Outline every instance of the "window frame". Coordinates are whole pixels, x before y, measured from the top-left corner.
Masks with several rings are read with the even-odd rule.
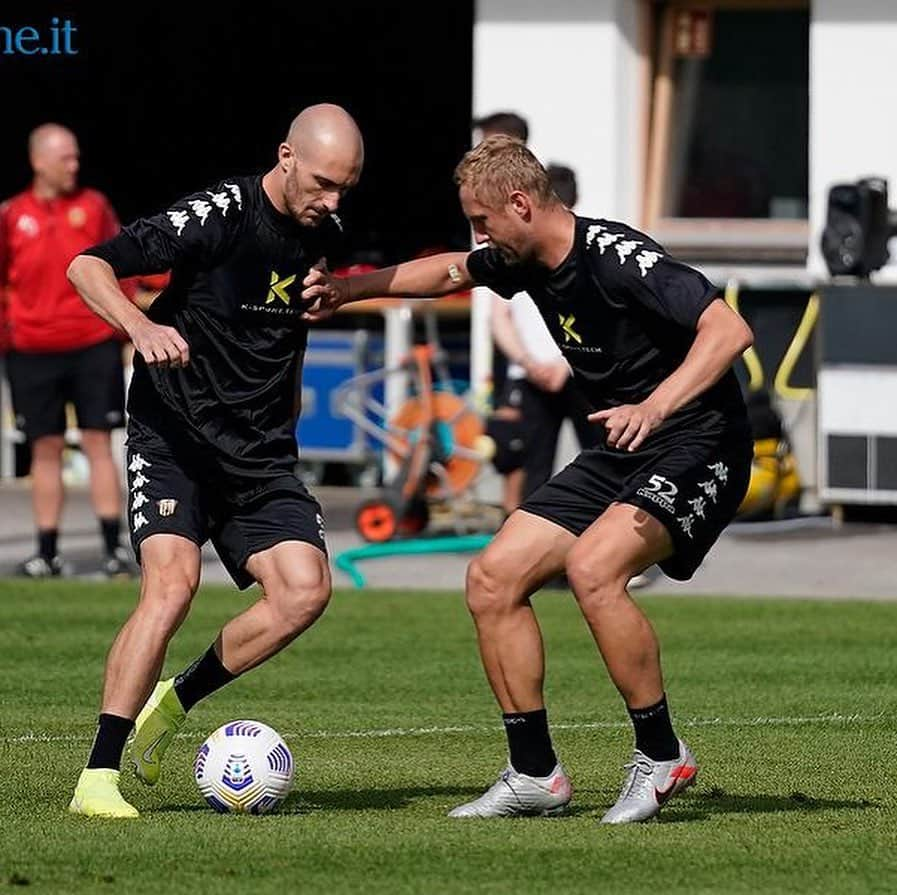
[[[683,10],[717,11],[722,10],[773,10],[810,9],[810,0],[671,0],[661,6],[660,0],[646,0],[642,7],[641,33],[645,96],[643,123],[645,137],[642,220],[643,226],[672,251],[709,261],[758,261],[776,263],[805,263],[808,255],[810,234],[809,218],[793,219],[746,218],[704,218],[667,216],[660,213],[672,142],[672,112],[675,89],[674,78],[675,55],[673,46],[675,14]]]

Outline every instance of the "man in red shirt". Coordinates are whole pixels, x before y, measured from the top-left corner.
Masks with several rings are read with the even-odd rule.
[[[120,539],[121,487],[111,448],[110,430],[123,426],[124,392],[121,345],[113,330],[84,304],[65,276],[69,262],[83,250],[116,234],[120,226],[110,203],[99,191],[78,187],[79,149],[75,134],[58,124],[43,124],[30,133],[28,147],[34,178],[31,187],[0,205],[0,294],[5,292],[10,352],[7,367],[17,424],[31,442],[34,515],[37,529],[38,552],[23,563],[20,571],[29,577],[40,578],[62,574],[63,566],[57,551],[58,526],[63,503],[62,458],[65,445],[66,403],[74,405],[83,450],[90,464],[91,495],[105,544],[104,570],[110,577],[130,573],[133,567]]]

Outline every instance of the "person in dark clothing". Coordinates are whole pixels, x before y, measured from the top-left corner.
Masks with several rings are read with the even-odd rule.
[[[508,299],[523,289],[534,299],[592,409],[588,418],[603,429],[603,438],[525,500],[467,572],[467,604],[475,620],[482,662],[503,715],[510,755],[509,766],[482,797],[453,809],[452,817],[480,817],[560,813],[571,801],[571,784],[552,747],[543,695],[544,661],[542,638],[529,597],[546,581],[564,570],[612,679],[627,707],[635,732],[635,751],[619,798],[601,819],[608,824],[652,819],[667,800],[695,781],[698,763],[674,731],[664,689],[657,639],[649,621],[627,592],[627,582],[655,562],[673,579],[689,579],[738,508],[748,486],[752,454],[751,431],[732,363],[753,342],[749,326],[720,298],[719,290],[697,271],[673,259],[650,237],[620,222],[574,216],[556,197],[545,169],[519,140],[495,135],[468,152],[456,170],[461,203],[483,250],[439,255],[341,281],[315,269],[305,277],[306,317],[316,321],[344,303],[373,295],[436,296],[482,283]]]
[[[294,473],[298,454],[294,427],[307,328],[300,296],[302,278],[312,264],[322,270],[342,231],[335,213],[343,194],[358,182],[363,162],[363,141],[354,120],[341,107],[324,104],[307,108],[293,120],[274,167],[263,176],[232,178],[182,199],[162,214],[132,223],[110,241],[83,252],[71,263],[68,276],[91,309],[131,337],[137,354],[128,399],[127,461],[131,539],[143,570],[139,604],[120,632],[109,653],[98,732],[69,809],[74,813],[133,818],[138,813],[119,793],[119,768],[127,737],[135,727],[129,751],[138,778],[149,785],[158,781],[161,758],[193,704],[279,651],[312,624],[327,605],[331,589],[321,508]],[[181,674],[157,684],[169,640],[185,617],[200,580],[200,547],[209,537],[239,587],[260,583],[261,599],[225,625],[209,650]],[[172,270],[170,283],[145,314],[123,296],[115,278],[157,273]]]

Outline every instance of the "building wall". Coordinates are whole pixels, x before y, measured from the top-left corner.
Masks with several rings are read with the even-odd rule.
[[[641,88],[637,54],[636,0],[559,0],[548,4],[531,0],[478,0],[475,13],[474,42],[473,114],[478,116],[501,110],[517,111],[529,120],[532,150],[545,162],[556,161],[570,165],[577,174],[580,200],[576,210],[583,214],[637,220],[641,198]]]
[[[871,175],[885,176],[889,181],[891,208],[897,208],[897,81],[894,74],[894,54],[897,49],[897,4],[890,0],[812,0],[810,54],[810,194],[811,242],[808,269],[816,276],[827,278],[827,272],[819,250],[819,239],[824,225],[827,191],[832,184]],[[873,278],[878,281],[897,281],[897,244],[891,240],[892,262]]]
[[[642,83],[638,55],[638,0],[558,0],[550,4],[528,0],[478,0],[475,10],[473,104],[475,116],[506,108],[520,112],[530,120],[532,148],[541,159],[568,162],[577,172],[581,196],[578,212],[640,222],[641,216],[646,85]],[[891,70],[897,43],[897,2],[892,0],[811,0],[809,191],[810,234],[808,264],[780,268],[748,263],[737,264],[737,274],[726,273],[727,265],[702,269],[720,283],[732,275],[754,286],[789,281],[810,286],[828,281],[828,274],[818,246],[825,220],[827,191],[832,184],[877,174],[890,180],[892,208],[897,208],[897,81]],[[781,403],[806,486],[815,485],[815,422],[813,398]],[[878,282],[897,282],[897,239],[890,243],[894,260],[872,279]],[[480,323],[482,346],[488,341],[487,324]],[[573,451],[569,435],[563,453]]]

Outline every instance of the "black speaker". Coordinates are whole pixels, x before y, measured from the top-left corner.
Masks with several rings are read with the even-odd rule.
[[[873,177],[860,180],[852,184],[838,184],[829,189],[826,224],[822,235],[821,249],[830,273],[834,276],[846,275],[865,278],[888,262],[887,242],[895,233],[895,214],[888,209],[888,183],[884,178]]]

